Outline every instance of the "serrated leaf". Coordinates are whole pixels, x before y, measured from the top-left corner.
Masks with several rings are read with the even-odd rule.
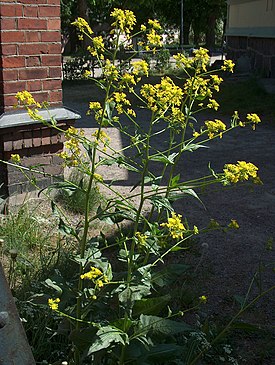
[[[171,296],[168,294],[163,296],[151,298],[146,298],[136,301],[133,308],[133,314],[134,316],[138,316],[141,314],[151,315],[152,314],[157,314],[164,308],[165,308],[171,299]]]
[[[193,330],[193,328],[189,325],[182,321],[175,321],[168,319],[164,319],[162,318],[163,317],[143,315],[143,313],[140,317],[139,325],[139,329],[143,331],[143,332],[147,332],[152,331],[153,333],[167,335],[173,335]]]
[[[127,334],[117,329],[110,326],[105,326],[98,330],[96,334],[96,337],[93,343],[89,348],[87,355],[88,356],[95,352],[99,351],[103,349],[109,348],[111,344],[115,343],[119,343],[123,345],[125,345],[128,341]]]

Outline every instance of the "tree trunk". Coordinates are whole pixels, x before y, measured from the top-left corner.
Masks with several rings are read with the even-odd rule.
[[[209,49],[213,49],[215,46],[215,40],[216,22],[216,15],[212,13],[208,18],[208,23],[206,31],[206,47]]]
[[[82,18],[86,20],[89,24],[89,14],[88,16],[89,11],[88,7],[87,2],[86,0],[77,0],[77,16]],[[84,36],[84,38],[82,42],[81,41],[84,51],[86,51],[88,45],[90,44],[89,39],[86,39],[88,38]]]

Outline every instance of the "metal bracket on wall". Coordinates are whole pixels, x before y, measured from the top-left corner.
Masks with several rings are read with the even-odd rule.
[[[13,297],[6,279],[1,263],[0,264],[0,365],[35,365],[35,361],[32,354],[30,347],[27,341],[26,335],[17,312]]]

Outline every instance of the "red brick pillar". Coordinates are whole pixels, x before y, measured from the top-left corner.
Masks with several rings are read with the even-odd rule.
[[[42,157],[46,165],[53,165],[53,153],[63,149],[62,136],[37,123],[31,121],[27,114],[22,111],[14,111],[13,106],[16,102],[15,95],[18,91],[26,90],[31,92],[38,102],[48,101],[53,114],[57,115],[59,121],[63,123],[70,123],[79,116],[62,107],[62,74],[60,16],[60,0],[0,0],[0,158],[8,160],[11,154],[18,153],[24,158],[33,159],[34,163]],[[18,175],[15,179],[10,171],[2,167],[0,174],[0,179],[8,188],[8,193],[26,191],[26,185],[20,181]],[[49,178],[44,178],[43,186],[49,182]],[[63,174],[60,165],[59,174]],[[32,161],[25,162],[30,165]]]

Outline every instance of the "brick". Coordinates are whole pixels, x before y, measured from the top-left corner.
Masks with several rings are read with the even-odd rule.
[[[41,41],[44,42],[61,42],[61,35],[60,31],[43,31],[45,32],[41,32]]]
[[[60,78],[61,80],[62,73],[61,66],[59,67],[50,67],[49,70],[49,78]]]
[[[59,80],[44,80],[42,83],[43,86],[43,90],[52,90],[61,89],[62,85],[61,79]]]
[[[39,4],[37,5],[43,4],[47,4],[48,0],[21,0],[19,1],[23,4],[32,4],[30,5]]]
[[[17,101],[14,95],[3,95],[3,105],[5,106],[5,110],[9,110],[12,109],[15,104],[17,104]]]
[[[40,6],[39,9],[39,17],[45,17],[49,18],[52,17],[59,17],[60,15],[60,7],[58,6],[48,5],[50,6]]]
[[[1,52],[2,50],[1,54],[4,56],[16,55],[17,53],[17,45],[3,44],[2,43]]]
[[[33,147],[36,147],[41,146],[42,142],[42,139],[41,130],[34,130],[33,133]],[[35,162],[38,163],[42,163],[40,162]]]
[[[2,60],[2,67],[5,68],[15,68],[24,67],[25,65],[25,58],[22,56],[15,56],[11,57],[4,57]]]
[[[30,131],[25,131],[23,134],[23,148],[28,148],[32,147],[32,132]]]
[[[55,0],[48,0],[47,3],[49,4],[53,4],[57,5],[58,4],[59,6],[59,1]]]
[[[47,53],[50,54],[55,54],[60,55],[61,53],[61,43],[51,43],[53,44],[48,44],[48,48]]]
[[[22,81],[12,81],[8,82],[4,82],[3,85],[3,90],[5,94],[17,93],[18,91],[26,89],[26,82]]]
[[[45,19],[26,18],[25,18],[19,18],[18,21],[18,29],[24,30],[22,29],[31,30],[46,30],[47,28],[47,20]]]
[[[19,79],[22,80],[40,79],[44,79],[47,78],[47,69],[45,68],[27,68],[25,69],[19,70]]]
[[[33,95],[36,101],[40,103],[45,102],[43,101],[48,101],[49,97],[49,93],[47,92],[36,92],[38,93],[33,93]]]
[[[51,133],[50,128],[43,128],[42,131],[42,145],[50,145],[51,141],[50,134]]]
[[[13,150],[18,150],[22,149],[23,145],[23,139],[21,139],[13,141]]]
[[[44,54],[48,53],[48,48],[47,44],[37,43],[28,43],[26,44],[20,44],[18,47],[18,54],[21,55],[35,55]]]
[[[26,67],[30,67],[39,66],[41,65],[41,57],[39,56],[31,56],[26,58]]]
[[[42,55],[42,64],[45,66],[61,66],[61,54],[57,55]]]
[[[18,79],[18,70],[16,69],[9,70],[5,69],[2,72],[3,80],[8,81],[12,81],[12,80],[14,81]]]
[[[14,18],[2,18],[1,21],[1,29],[10,30],[12,30],[17,29],[16,24],[16,19]]]
[[[39,80],[29,80],[31,81],[27,81],[27,83],[26,90],[31,92],[36,91],[41,91],[42,89],[42,82]]]
[[[54,102],[56,104],[62,103],[62,90],[57,90],[50,92],[49,99],[50,102]]]
[[[25,31],[25,41],[28,42],[40,42],[41,40],[41,33],[36,31]]]
[[[22,6],[21,4],[15,4],[11,5],[5,4],[2,3],[1,5],[0,12],[0,16],[3,17],[20,17],[23,15]]]
[[[47,22],[47,30],[60,30],[61,26],[61,22],[59,18],[55,18],[57,19],[48,19]]]
[[[24,12],[24,17],[36,17],[37,19],[38,15],[38,7],[37,5],[33,6],[27,5],[29,6],[24,6],[23,10]]]
[[[23,31],[14,30],[12,31],[2,31],[1,36],[1,43],[12,43],[16,42],[17,43],[24,42],[25,38],[25,35]]]

